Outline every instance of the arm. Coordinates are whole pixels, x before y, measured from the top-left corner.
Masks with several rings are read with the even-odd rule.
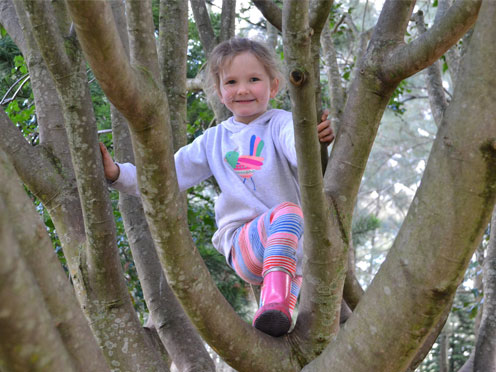
[[[184,191],[211,176],[212,173],[208,164],[205,144],[206,138],[203,134],[190,144],[181,148],[174,156],[177,176],[180,191]],[[130,163],[115,163],[103,143],[100,143],[100,148],[104,170],[105,177],[111,184],[112,188],[124,193],[136,196],[141,196],[138,188],[136,167]]]
[[[280,135],[280,141],[283,151],[287,158],[290,162],[295,168],[297,167],[296,160],[295,140],[293,127],[292,123],[288,123],[281,126]],[[335,137],[333,129],[331,123],[330,119],[328,119],[329,111],[325,110],[321,118],[322,121],[317,125],[317,130],[320,143],[331,144]]]

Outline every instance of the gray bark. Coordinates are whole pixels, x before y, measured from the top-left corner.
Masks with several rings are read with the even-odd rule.
[[[480,372],[496,370],[496,208],[493,213],[491,224],[491,231],[489,244],[486,250],[484,261],[483,284],[484,292],[484,300],[483,313],[476,343],[474,359],[474,372]]]
[[[323,350],[339,326],[342,288],[346,270],[346,248],[342,245],[333,243],[331,237],[339,229],[331,215],[323,193],[322,167],[316,159],[320,159],[320,150],[315,125],[317,118],[315,107],[315,84],[314,63],[311,52],[311,32],[308,15],[308,1],[286,1],[283,8],[283,38],[286,69],[289,76],[289,87],[293,105],[293,117],[298,165],[298,176],[300,180],[300,189],[305,228],[302,293],[300,301],[298,318],[294,332],[299,341],[300,357],[310,361]]]
[[[1,338],[0,365],[9,367],[9,371],[37,370],[42,371],[64,370],[85,371],[107,371],[106,363],[78,304],[68,280],[52,250],[51,244],[43,224],[26,194],[14,169],[8,162],[4,152],[0,150],[0,179],[3,186],[0,191],[0,220],[0,232],[1,280],[2,313],[0,320],[1,334],[10,336]]]
[[[390,371],[401,371],[407,368],[415,351],[422,343],[429,330],[436,324],[442,311],[452,298],[471,257],[481,238],[495,201],[495,179],[492,175],[496,166],[496,146],[491,136],[496,130],[496,110],[491,103],[495,98],[492,89],[495,77],[487,62],[495,58],[493,50],[487,46],[494,44],[493,10],[496,4],[488,2],[483,5],[467,55],[464,61],[463,72],[452,103],[446,112],[439,134],[436,140],[420,187],[394,244],[384,263],[353,314],[328,350],[304,369],[310,371],[332,365],[334,370],[352,370],[356,372],[373,370]],[[372,302],[383,304],[380,311],[372,310]],[[371,345],[381,343],[381,348],[384,352],[379,354]],[[478,123],[473,128],[467,129],[467,120],[474,122]],[[390,342],[384,343],[386,332]],[[436,230],[431,232],[431,226],[436,226]],[[412,314],[411,308],[419,309]],[[438,193],[442,184],[443,193]],[[480,102],[481,93],[484,101]],[[443,215],[437,214],[442,209]]]

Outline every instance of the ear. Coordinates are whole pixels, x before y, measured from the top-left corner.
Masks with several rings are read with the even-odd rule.
[[[270,98],[274,98],[277,94],[279,89],[279,80],[276,78],[274,78],[271,83],[270,90]]]

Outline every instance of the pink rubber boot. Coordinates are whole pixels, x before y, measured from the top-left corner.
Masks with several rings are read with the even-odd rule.
[[[272,336],[277,337],[286,334],[289,330],[291,326],[291,318],[292,312],[290,309],[290,296],[292,277],[285,271],[271,271],[265,275],[262,286],[261,293],[260,303],[263,304],[256,313],[253,322],[253,326],[263,332]]]

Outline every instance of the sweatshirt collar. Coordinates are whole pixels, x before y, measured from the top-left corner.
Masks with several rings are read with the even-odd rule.
[[[267,125],[272,117],[276,111],[275,109],[270,109],[250,123],[246,124],[236,121],[233,116],[226,120],[221,124],[230,131],[235,133],[240,131],[244,129],[248,126],[257,125]]]

